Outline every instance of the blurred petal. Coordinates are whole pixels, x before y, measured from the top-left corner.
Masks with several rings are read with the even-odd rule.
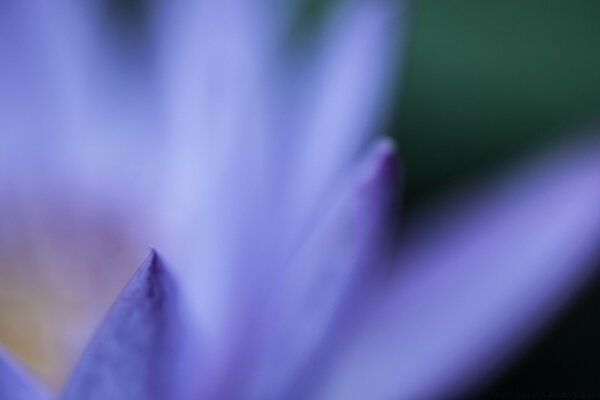
[[[4,131],[1,137],[5,143],[0,149],[7,154],[1,159],[10,160],[14,157],[30,156],[29,164],[42,161],[48,163],[49,157],[64,156],[65,149],[70,147],[68,140],[76,138],[73,130],[78,130],[77,134],[82,135],[81,124],[93,109],[86,109],[85,96],[90,84],[95,81],[90,75],[94,73],[90,41],[89,20],[84,18],[83,7],[67,0],[59,0],[51,3],[33,0],[9,1],[0,3],[0,49],[5,57],[0,67],[0,110]],[[16,145],[18,151],[11,145]]]
[[[42,391],[38,383],[34,381],[32,377],[28,376],[26,372],[22,366],[17,364],[16,360],[12,359],[6,351],[0,348],[0,399],[13,400],[38,400],[45,399],[46,395]]]
[[[270,254],[262,250],[271,234],[272,219],[264,216],[274,202],[271,192],[275,190],[272,175],[280,169],[272,166],[276,154],[270,120],[273,114],[271,106],[273,57],[273,38],[270,32],[269,8],[261,2],[232,0],[198,2],[186,0],[164,2],[165,9],[158,8],[156,26],[160,55],[158,72],[165,101],[165,126],[169,140],[165,147],[167,160],[163,178],[166,185],[163,207],[164,248],[177,257],[176,264],[189,267],[181,284],[194,283],[189,292],[199,298],[195,303],[210,336],[218,342],[227,340],[233,330],[229,324],[252,299],[246,299],[250,278],[269,274],[246,268],[249,258]],[[251,263],[257,269],[270,267],[272,263],[258,259]]]
[[[303,388],[310,383],[310,376],[319,360],[312,359],[316,351],[325,351],[330,333],[344,313],[360,298],[366,283],[384,260],[387,248],[385,229],[394,192],[396,166],[393,146],[389,140],[380,140],[357,172],[336,204],[296,256],[274,302],[276,308],[269,316],[269,323],[264,334],[266,345],[263,362],[253,396],[258,399],[291,398],[291,393],[300,398]]]
[[[130,163],[131,152],[146,149],[154,137],[156,111],[150,109],[149,98],[157,97],[149,94],[147,67],[138,62],[133,72],[131,60],[116,56],[117,43],[109,41],[108,24],[99,2],[83,2],[75,0],[58,0],[50,2],[37,0],[9,1],[0,2],[0,52],[4,55],[0,66],[0,168],[12,171],[8,179],[35,179],[32,186],[39,182],[73,180],[106,190],[120,184],[123,191],[138,183],[141,165],[150,164],[151,156],[140,158],[137,163]]]
[[[315,59],[300,82],[295,118],[290,125],[297,141],[292,155],[292,174],[290,178],[289,214],[292,219],[288,225],[295,231],[291,238],[296,239],[298,234],[303,235],[306,229],[312,229],[315,219],[315,212],[321,212],[320,206],[337,190],[336,185],[354,163],[363,156],[367,143],[383,128],[381,124],[393,86],[392,79],[398,53],[399,33],[403,30],[400,5],[382,1],[351,1],[336,9],[322,36]]]
[[[600,246],[600,142],[591,141],[551,155],[520,171],[512,178],[481,193],[453,199],[432,218],[416,222],[420,228],[407,231],[407,241],[401,250],[396,275],[390,280],[383,282],[374,295],[373,302],[355,311],[355,319],[347,325],[345,340],[339,343],[340,352],[331,367],[317,398],[328,399],[364,398],[437,398],[468,389],[470,384],[486,377],[558,311],[595,270],[592,261]]]
[[[156,253],[152,253],[131,280],[107,316],[75,369],[63,396],[63,400],[97,399],[126,400],[177,399],[181,397],[183,373],[180,368],[183,331],[179,313],[178,293],[164,264]]]
[[[227,215],[219,210],[230,208],[221,205],[219,201],[205,194],[216,192],[213,197],[221,195],[222,181],[227,180],[234,189],[248,181],[258,186],[266,171],[262,157],[270,155],[271,133],[265,119],[267,95],[272,88],[269,71],[272,59],[271,37],[267,35],[269,24],[265,7],[253,1],[228,0],[197,2],[186,0],[176,0],[156,9],[155,26],[159,52],[158,74],[164,98],[164,116],[168,139],[166,150],[170,168],[166,173],[167,201],[177,201],[177,207],[167,207],[167,221],[189,227],[190,216],[204,209],[199,204],[210,202],[211,212],[201,217],[212,219],[213,213],[221,220]],[[240,164],[246,168],[243,178],[238,172]],[[218,229],[221,222],[210,228]]]

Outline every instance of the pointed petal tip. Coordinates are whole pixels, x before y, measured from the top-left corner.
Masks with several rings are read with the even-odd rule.
[[[173,374],[173,370],[179,370],[182,355],[180,351],[185,334],[182,325],[178,292],[168,269],[155,249],[151,249],[150,254],[131,279],[111,309],[91,341],[74,371],[62,397],[63,400],[78,399],[123,399],[132,400],[152,398],[174,398],[174,393],[179,393],[178,382],[180,372]]]
[[[168,270],[168,269],[160,252],[154,247],[150,247],[150,252],[147,258],[142,264],[140,268],[142,270],[147,270],[150,274],[155,275]]]
[[[160,252],[155,247],[150,247],[150,253],[140,266],[137,271],[131,279],[130,283],[137,281],[148,281],[148,285],[153,286],[172,286],[174,282],[174,277],[168,264]],[[140,277],[146,277],[144,279]]]
[[[117,301],[117,304],[124,293],[131,290],[130,287],[145,287],[149,290],[152,290],[156,288],[163,288],[170,285],[171,275],[162,258],[156,249],[151,247],[149,255],[146,258],[141,264],[130,279]]]
[[[391,183],[395,180],[397,172],[397,153],[395,143],[388,137],[379,139],[374,145],[368,158],[367,156],[365,170],[362,180],[366,185],[383,179]]]
[[[395,155],[397,150],[395,142],[391,138],[387,137],[380,137],[375,145],[375,150],[376,154],[380,154],[382,157],[386,156],[390,157]]]

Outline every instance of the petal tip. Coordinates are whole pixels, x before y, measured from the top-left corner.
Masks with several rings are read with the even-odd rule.
[[[370,182],[381,179],[387,180],[394,179],[397,168],[397,153],[395,143],[389,138],[384,138],[379,140],[375,144],[370,156],[367,159],[367,165],[364,177],[364,182]]]

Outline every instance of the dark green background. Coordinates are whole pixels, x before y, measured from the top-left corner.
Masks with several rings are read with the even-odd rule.
[[[404,213],[412,213],[422,203],[458,183],[510,163],[515,158],[545,147],[567,136],[581,134],[582,128],[592,126],[600,113],[600,1],[505,0],[501,1],[467,0],[423,0],[409,3],[410,24],[408,45],[389,132],[399,144],[405,181]],[[491,393],[535,393],[554,392],[595,393],[600,399],[600,282],[590,282],[590,286],[551,329],[497,379],[484,387],[476,397],[486,397]],[[305,21],[314,21],[328,9],[326,2],[307,1]]]
[[[600,112],[600,1],[505,0],[501,1],[468,0],[464,1],[424,0],[412,3],[412,25],[404,76],[391,132],[400,145],[406,175],[408,212],[430,197],[461,181],[488,169],[510,163],[512,159],[569,135],[576,135],[578,129],[593,122]],[[479,397],[495,392],[594,392],[600,399],[600,282],[590,282],[590,287],[557,323],[499,379],[481,390]]]
[[[392,131],[400,145],[408,180],[408,195],[415,198],[438,190],[451,184],[453,180],[460,179],[544,144],[558,136],[574,134],[573,128],[598,116],[600,109],[600,1],[509,0],[497,1],[470,0],[466,1],[438,1],[426,0],[412,3],[412,27],[402,92]]]

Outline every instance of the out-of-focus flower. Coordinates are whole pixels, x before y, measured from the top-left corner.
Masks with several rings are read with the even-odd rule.
[[[593,272],[591,260],[600,241],[600,145],[596,140],[567,146],[519,168],[499,183],[468,189],[407,226],[399,243],[390,236],[388,218],[394,197],[394,148],[388,140],[374,137],[382,118],[403,23],[396,8],[384,1],[349,1],[338,8],[313,41],[291,50],[283,44],[290,8],[253,0],[166,1],[155,4],[149,14],[142,46],[118,46],[97,2],[10,0],[0,3],[0,188],[0,267],[0,338],[57,384],[91,332],[118,285],[150,243],[165,253],[169,266],[154,251],[126,287],[89,344],[62,392],[62,399],[266,399],[433,398],[467,390],[483,380],[523,344],[568,300]],[[47,397],[6,354],[0,355],[0,398],[21,400]]]

